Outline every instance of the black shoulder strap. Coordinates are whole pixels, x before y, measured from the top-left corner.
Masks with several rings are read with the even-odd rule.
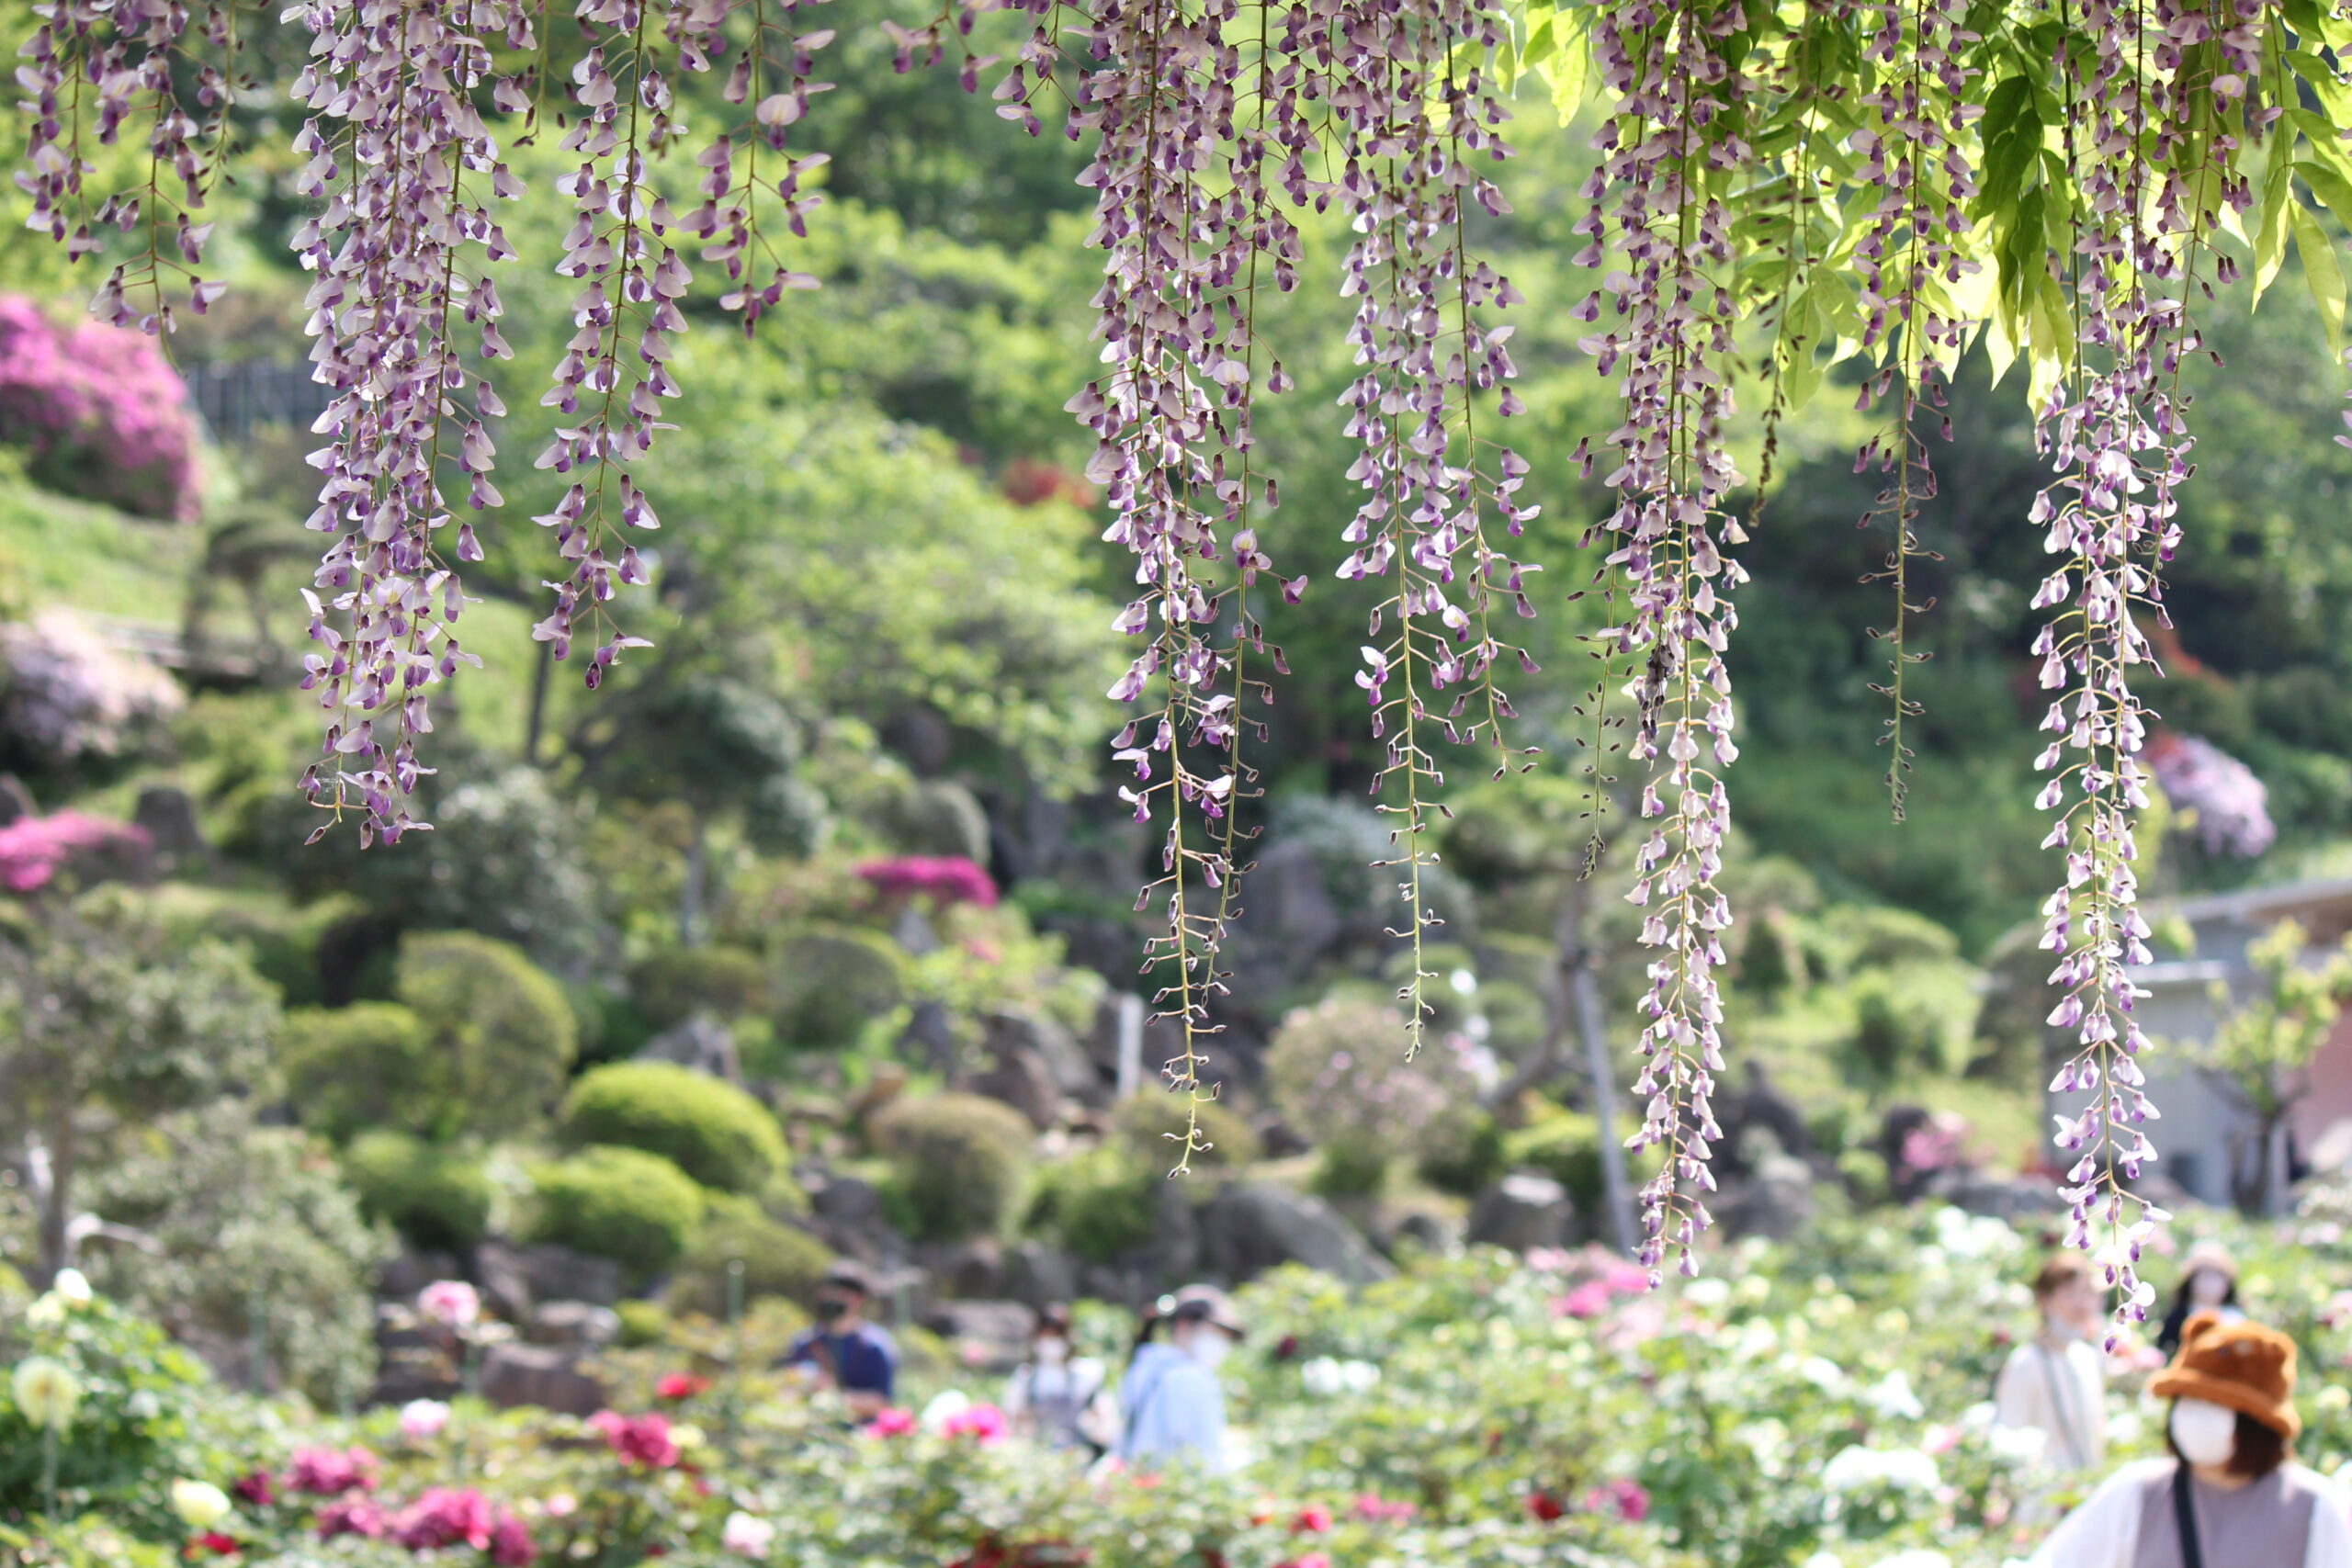
[[[2181,1559],[2185,1568],[2204,1568],[2191,1490],[2191,1470],[2185,1461],[2177,1465],[2171,1489],[2177,1532],[2179,1536]]]

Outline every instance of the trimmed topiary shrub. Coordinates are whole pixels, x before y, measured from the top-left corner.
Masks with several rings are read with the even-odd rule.
[[[434,1126],[415,1129],[446,1137],[469,1130],[509,1135],[537,1123],[566,1081],[577,1052],[577,1022],[571,1007],[559,984],[510,944],[469,932],[449,931],[406,937],[398,960],[396,996],[429,1031],[433,1063],[430,1084],[441,1105]]]
[[[555,1243],[619,1262],[633,1280],[642,1280],[669,1268],[693,1246],[702,1226],[707,1199],[703,1190],[668,1159],[636,1149],[597,1146],[559,1162],[540,1166],[531,1172],[537,1201],[527,1239]]]
[[[1122,1143],[1144,1164],[1171,1168],[1182,1153],[1189,1107],[1185,1095],[1148,1089],[1128,1097],[1114,1110],[1114,1127]],[[1220,1103],[1208,1102],[1199,1105],[1199,1129],[1208,1146],[1193,1153],[1193,1166],[1240,1166],[1255,1162],[1262,1154],[1259,1135],[1241,1116]]]
[[[1419,1174],[1433,1188],[1460,1196],[1475,1196],[1501,1177],[1509,1168],[1504,1135],[1492,1116],[1478,1111],[1454,1118],[1444,1137],[1433,1138],[1419,1162]]]
[[[287,1013],[280,1032],[280,1055],[287,1097],[304,1125],[340,1141],[368,1126],[434,1135],[452,1111],[438,1089],[439,1071],[429,1031],[412,1010],[395,1003],[364,1002],[342,1010],[303,1010]]]
[[[1027,1120],[1000,1101],[968,1094],[944,1093],[892,1103],[871,1124],[875,1142],[890,1161],[901,1207],[921,1239],[958,1240],[999,1230],[1012,1213],[1028,1175],[1033,1134]]]
[[[1042,1174],[1040,1192],[1028,1215],[1031,1227],[1056,1235],[1066,1247],[1087,1261],[1106,1265],[1149,1244],[1156,1234],[1165,1175],[1160,1168],[1116,1147],[1108,1147],[1047,1168]]]
[[[663,950],[631,968],[629,991],[637,1011],[656,1031],[668,1029],[700,1011],[726,1019],[766,1010],[771,998],[766,965],[757,954],[735,946],[707,946]]]
[[[743,1303],[780,1296],[807,1308],[834,1255],[823,1242],[797,1228],[774,1221],[747,1201],[715,1200],[704,1229],[677,1270],[664,1299],[672,1312],[697,1312],[717,1318],[725,1313],[729,1263],[739,1260],[743,1264]]]
[[[786,937],[778,947],[774,985],[776,1032],[781,1040],[805,1048],[835,1048],[854,1043],[868,1021],[886,1016],[907,1001],[909,993],[908,960],[902,951],[879,933],[851,927],[808,927]]]
[[[782,1134],[771,1114],[747,1093],[729,1083],[685,1066],[658,1062],[626,1062],[594,1068],[577,1082],[560,1108],[560,1134],[570,1147],[600,1145],[639,1149],[663,1156],[700,1184],[727,1192],[760,1194],[787,1165],[788,1154]]]
[[[471,1247],[487,1232],[494,1193],[481,1158],[472,1153],[427,1144],[404,1132],[380,1128],[356,1136],[342,1156],[345,1175],[368,1218],[390,1224],[414,1246],[422,1249],[460,1251]]]
[[[1598,1122],[1591,1115],[1564,1111],[1544,1117],[1507,1135],[1503,1143],[1507,1167],[1536,1168],[1560,1181],[1583,1213],[1597,1213],[1604,1191]]]

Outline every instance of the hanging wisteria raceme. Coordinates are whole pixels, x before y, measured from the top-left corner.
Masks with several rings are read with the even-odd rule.
[[[21,185],[33,197],[27,227],[48,233],[75,257],[107,249],[108,228],[132,237],[130,257],[114,264],[91,307],[100,320],[153,333],[170,330],[178,299],[201,315],[226,287],[196,273],[212,225],[196,220],[232,147],[228,117],[240,48],[235,4],[108,4],[102,0],[45,0],[32,8],[41,24],[24,48],[17,77],[30,120]],[[109,156],[125,146],[125,129],[137,133],[144,155]],[[130,171],[113,189],[105,188],[107,164]]]
[[[1882,740],[1890,750],[1886,780],[1894,820],[1904,818],[1912,751],[1905,739],[1905,723],[1922,710],[1905,686],[1908,669],[1928,656],[1910,651],[1910,623],[1933,604],[1915,602],[1913,562],[1924,554],[1916,530],[1920,505],[1936,494],[1936,475],[1919,427],[1925,408],[1941,409],[1950,375],[1965,347],[1971,323],[1954,317],[1948,292],[1982,265],[1960,252],[1969,226],[1962,202],[1976,193],[1969,164],[1956,139],[1977,115],[1963,101],[1968,73],[1959,51],[1976,37],[1960,26],[1966,8],[1959,0],[1890,0],[1865,13],[1865,57],[1883,73],[1861,101],[1869,119],[1852,141],[1864,158],[1857,178],[1883,193],[1854,250],[1860,277],[1861,350],[1885,352],[1889,362],[1864,386],[1861,402],[1890,401],[1895,412],[1888,428],[1863,446],[1855,468],[1894,473],[1860,525],[1884,520],[1893,538],[1880,579],[1891,584],[1894,600],[1891,626],[1871,632],[1891,648],[1887,681],[1872,687],[1893,705]],[[1950,419],[1937,415],[1949,439]]]
[[[317,426],[332,442],[310,457],[323,478],[310,527],[334,536],[316,574],[304,681],[327,716],[322,758],[303,779],[311,802],[332,814],[311,837],[320,839],[347,812],[356,812],[363,843],[379,834],[390,842],[415,825],[407,805],[423,773],[415,741],[432,729],[428,690],[469,660],[453,629],[465,602],[456,560],[482,558],[469,523],[444,541],[453,517],[440,480],[444,458],[470,477],[469,504],[479,510],[502,501],[488,479],[494,453],[486,423],[505,412],[487,379],[468,370],[458,335],[470,335],[484,358],[504,356],[498,293],[480,264],[513,258],[486,200],[520,194],[471,98],[494,74],[488,34],[526,48],[530,23],[502,1],[316,0],[300,10],[313,55],[293,95],[313,110],[294,145],[306,158],[297,186],[325,208],[298,231],[295,248],[315,277],[307,298],[315,378],[337,390]]]
[[[1504,723],[1515,715],[1497,678],[1501,659],[1532,660],[1497,639],[1492,621],[1498,597],[1532,615],[1522,566],[1493,546],[1485,519],[1489,508],[1516,536],[1534,511],[1515,501],[1527,467],[1515,454],[1479,436],[1472,395],[1499,386],[1498,414],[1516,412],[1506,326],[1487,326],[1482,313],[1519,299],[1508,280],[1471,255],[1464,238],[1472,207],[1497,217],[1509,209],[1486,169],[1510,152],[1498,131],[1507,116],[1482,63],[1504,33],[1493,10],[1457,0],[1347,0],[1338,7],[1329,95],[1343,163],[1338,188],[1358,235],[1346,258],[1342,293],[1359,302],[1349,336],[1363,371],[1341,400],[1351,412],[1345,432],[1363,448],[1350,472],[1367,492],[1342,536],[1353,548],[1337,571],[1346,581],[1394,577],[1395,590],[1374,609],[1358,685],[1365,691],[1385,758],[1374,789],[1402,797],[1385,800],[1408,919],[1395,934],[1410,942],[1410,976],[1399,992],[1408,1022],[1408,1055],[1418,1049],[1425,1017],[1423,934],[1434,923],[1424,884],[1435,855],[1428,840],[1444,774],[1437,740],[1508,750]]]
[[[1101,68],[1086,75],[1070,123],[1101,138],[1083,181],[1098,191],[1094,243],[1105,252],[1104,280],[1094,299],[1106,372],[1069,405],[1099,442],[1087,476],[1102,485],[1114,519],[1104,536],[1134,552],[1137,592],[1114,626],[1145,644],[1109,694],[1146,709],[1114,739],[1114,755],[1136,781],[1121,789],[1138,819],[1162,821],[1161,874],[1144,888],[1137,908],[1160,904],[1167,926],[1147,947],[1160,1013],[1181,1025],[1182,1047],[1165,1075],[1195,1103],[1179,1169],[1200,1149],[1201,1036],[1213,1029],[1208,1004],[1221,985],[1216,959],[1233,910],[1234,829],[1245,699],[1251,694],[1241,651],[1265,644],[1243,595],[1272,565],[1250,526],[1250,507],[1272,504],[1272,486],[1251,468],[1252,415],[1261,375],[1269,392],[1288,386],[1278,361],[1259,368],[1255,314],[1257,267],[1270,258],[1279,288],[1295,276],[1295,231],[1274,214],[1262,181],[1267,140],[1261,133],[1221,158],[1218,148],[1234,141],[1245,73],[1230,2],[1196,7],[1173,0],[1113,0],[1097,10],[1091,38]],[[1261,51],[1251,96],[1261,102],[1268,89]],[[1222,587],[1216,573],[1229,550],[1231,580]],[[1026,91],[1013,102],[1032,114]]]
[[[2037,434],[2060,476],[2037,497],[2030,513],[2062,563],[2044,581],[2033,603],[2059,612],[2036,638],[2042,687],[2055,693],[2041,727],[2052,737],[2038,761],[2052,773],[2039,803],[2059,813],[2045,844],[2065,854],[2066,882],[2044,902],[2042,946],[2058,959],[2050,979],[2062,997],[2049,1021],[2075,1034],[2078,1046],[2051,1086],[2081,1108],[2059,1118],[2058,1145],[2074,1156],[2062,1190],[2072,1213],[2071,1244],[2094,1251],[2119,1302],[2110,1346],[2154,1297],[2136,1264],[2164,1213],[2129,1186],[2157,1156],[2144,1126],[2158,1114],[2147,1099],[2132,968],[2150,963],[2148,922],[2139,908],[2134,813],[2148,805],[2147,712],[2133,682],[2155,661],[2139,616],[2163,617],[2161,570],[2180,543],[2177,491],[2190,470],[2178,370],[2198,342],[2189,321],[2196,263],[2210,243],[2224,202],[2247,202],[2198,162],[2238,95],[2214,92],[2222,76],[2205,57],[2150,59],[2151,35],[2168,43],[2211,37],[2214,29],[2177,13],[2161,20],[2138,0],[2097,0],[2082,12],[2090,46],[2068,64],[2067,87],[2083,110],[2067,127],[2067,152],[2081,186],[2071,267],[2079,355],[2040,414]],[[2153,152],[2161,145],[2188,150],[2173,161],[2162,206]]]
[[[1607,524],[1611,562],[1624,581],[1625,620],[1609,633],[1634,665],[1632,759],[1656,770],[1641,792],[1640,816],[1652,826],[1638,852],[1631,900],[1645,909],[1641,941],[1651,949],[1635,1093],[1645,1103],[1644,1122],[1629,1145],[1661,1149],[1661,1167],[1643,1189],[1643,1260],[1656,1276],[1671,1252],[1694,1273],[1696,1235],[1711,1223],[1702,1194],[1715,1187],[1707,1162],[1719,1130],[1710,1105],[1721,1058],[1719,969],[1731,910],[1717,886],[1730,804],[1721,773],[1737,755],[1724,651],[1737,617],[1727,595],[1747,575],[1723,550],[1746,536],[1723,509],[1736,475],[1721,433],[1732,407],[1733,241],[1716,175],[1748,165],[1747,145],[1713,124],[1749,85],[1725,61],[1720,44],[1744,24],[1736,4],[1705,19],[1633,0],[1603,8],[1594,24],[1593,51],[1612,107],[1596,143],[1603,162],[1587,186],[1585,265],[1600,265],[1613,248],[1620,265],[1603,285],[1620,321],[1585,340],[1604,375],[1615,374],[1625,419],[1612,437],[1620,461],[1605,480],[1618,499]],[[1600,315],[1599,294],[1578,311],[1588,321]]]

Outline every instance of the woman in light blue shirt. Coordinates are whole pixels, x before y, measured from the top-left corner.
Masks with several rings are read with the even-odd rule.
[[[1120,1391],[1125,1420],[1117,1456],[1129,1465],[1150,1471],[1186,1465],[1212,1475],[1228,1471],[1223,1393],[1216,1370],[1244,1333],[1229,1298],[1213,1287],[1196,1284],[1162,1299],[1149,1316]],[[1154,1337],[1164,1325],[1165,1343]]]

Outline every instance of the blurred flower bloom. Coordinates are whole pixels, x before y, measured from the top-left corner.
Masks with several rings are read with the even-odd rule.
[[[33,1428],[62,1432],[70,1427],[79,1404],[82,1389],[74,1372],[61,1362],[47,1357],[31,1357],[19,1363],[12,1375],[11,1389],[16,1406]]]
[[[208,1530],[232,1512],[231,1500],[220,1488],[209,1483],[181,1477],[171,1483],[170,1492],[171,1505],[176,1516],[194,1531]]]
[[[722,1527],[721,1542],[726,1551],[747,1557],[763,1558],[769,1553],[777,1528],[769,1520],[740,1511],[730,1512]]]
[[[709,1380],[688,1372],[673,1372],[665,1375],[659,1381],[656,1390],[657,1397],[666,1402],[679,1402],[693,1398],[707,1391],[711,1385]]]
[[[917,1429],[918,1424],[915,1415],[907,1409],[897,1407],[888,1407],[878,1412],[864,1429],[867,1435],[878,1438],[891,1438],[910,1434]]]
[[[445,1402],[428,1399],[416,1399],[401,1406],[398,1419],[399,1427],[404,1438],[414,1442],[426,1441],[438,1435],[447,1426],[451,1416],[451,1407]]]
[[[458,1331],[471,1327],[481,1317],[480,1297],[474,1287],[463,1281],[444,1280],[428,1284],[418,1295],[418,1310],[429,1320]]]

